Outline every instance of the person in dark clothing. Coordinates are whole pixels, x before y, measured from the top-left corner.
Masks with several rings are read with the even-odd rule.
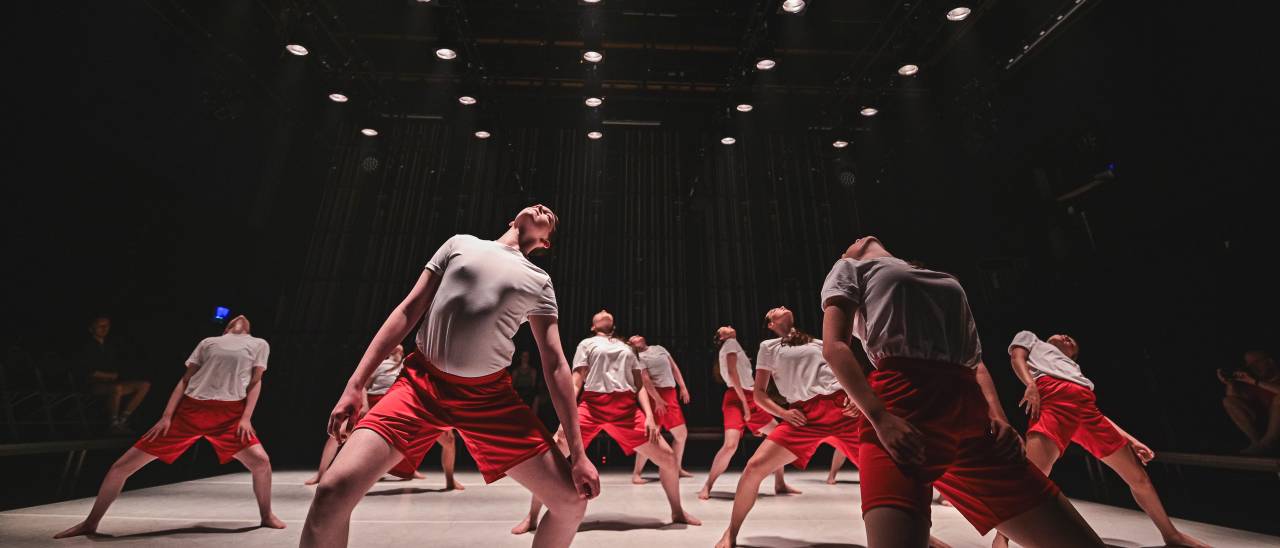
[[[109,336],[111,325],[111,318],[104,316],[94,317],[88,326],[89,338],[85,341],[81,355],[81,366],[85,373],[85,382],[89,393],[103,397],[110,422],[110,430],[114,433],[129,433],[127,422],[130,416],[143,401],[150,388],[150,383],[145,380],[127,380],[121,377],[121,362],[119,348]]]

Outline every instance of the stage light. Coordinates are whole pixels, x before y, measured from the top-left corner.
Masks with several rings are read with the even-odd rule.
[[[732,145],[736,143],[736,139],[733,137],[725,137],[720,140],[721,144],[728,145]]]
[[[458,102],[464,105],[473,105],[478,101],[473,97],[465,95],[458,98]]]
[[[218,321],[225,321],[229,315],[230,310],[227,307],[217,306],[214,313],[213,320]]]
[[[602,61],[603,57],[602,53],[595,51],[587,51],[583,53],[583,59],[588,62],[595,63]]]
[[[585,4],[596,4],[600,3],[601,0],[583,0],[581,1]]]
[[[591,107],[598,107],[603,103],[603,99],[596,97],[588,97],[584,102],[586,106]]]
[[[911,76],[917,74],[920,68],[916,65],[910,64],[906,64],[899,68],[898,71],[899,74],[905,76]]]
[[[860,114],[865,117],[870,117],[874,116],[878,114],[878,109],[871,107],[865,107],[860,110]]]
[[[771,59],[766,58],[758,60],[755,66],[759,70],[765,71],[772,70],[776,66],[776,62]]]
[[[361,133],[366,136],[372,137],[378,135],[378,131],[374,129],[370,128],[361,129]]]
[[[602,133],[598,131],[590,131],[587,135],[588,138],[592,140],[597,140],[602,138]]]
[[[798,13],[805,9],[806,3],[804,0],[785,0],[782,4],[782,10],[788,13]]]
[[[967,18],[972,13],[970,8],[961,6],[954,8],[947,12],[946,17],[949,21],[961,21]]]
[[[447,48],[440,48],[436,50],[435,55],[439,58],[443,60],[452,60],[456,58],[458,54],[454,50]]]
[[[332,101],[338,103],[346,103],[349,99],[345,94],[335,92],[328,95],[328,98]]]
[[[754,107],[750,104],[745,103],[736,105],[736,110],[744,113],[752,111]]]
[[[307,48],[299,44],[288,44],[285,49],[290,53],[297,56],[304,56],[309,53]]]
[[[474,132],[475,137],[482,139],[487,139],[492,135],[487,131],[482,130]]]
[[[431,2],[431,0],[415,0],[419,3],[427,3]]]
[[[832,144],[833,148],[842,149],[848,146],[850,142],[843,140],[835,140]]]

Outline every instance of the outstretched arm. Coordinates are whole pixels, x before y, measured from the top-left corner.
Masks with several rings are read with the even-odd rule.
[[[1012,455],[1022,455],[1025,450],[1021,437],[1010,424],[1000,402],[993,380],[984,363],[980,361],[976,367],[976,379],[988,407],[988,414],[990,421],[990,432],[995,436],[1000,447]]]
[[[560,421],[566,441],[569,446],[569,457],[572,467],[571,472],[575,487],[581,497],[593,498],[600,493],[598,473],[585,454],[577,411],[576,398],[582,384],[582,377],[578,371],[571,372],[561,346],[557,317],[544,315],[529,316],[529,322],[538,347],[552,404]]]
[[[802,426],[807,422],[803,412],[797,409],[786,409],[769,397],[768,388],[772,382],[772,371],[767,369],[757,369],[755,373],[755,381],[753,391],[753,398],[756,404],[767,412],[794,426]]]

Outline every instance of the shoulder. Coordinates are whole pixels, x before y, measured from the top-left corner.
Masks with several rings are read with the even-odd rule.
[[[760,343],[759,347],[761,351],[771,350],[777,347],[781,344],[781,338],[774,338],[765,340]]]

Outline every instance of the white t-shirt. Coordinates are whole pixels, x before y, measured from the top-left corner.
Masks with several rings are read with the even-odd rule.
[[[757,370],[767,370],[771,372],[773,381],[777,384],[779,392],[790,403],[801,402],[817,396],[832,394],[842,389],[822,354],[822,340],[815,339],[803,345],[789,346],[781,344],[781,339],[776,338],[762,342],[757,357]]]
[[[584,391],[608,393],[626,391],[633,392],[637,390],[634,380],[635,371],[643,368],[634,351],[628,344],[616,338],[600,336],[592,336],[580,342],[575,351],[572,363],[572,369],[589,368],[584,383]]]
[[[728,367],[727,356],[732,353],[737,355],[736,367],[742,390],[752,390],[754,386],[753,372],[750,360],[736,338],[731,338],[724,341],[719,350],[719,364],[721,376],[725,383],[732,390]]]
[[[378,365],[372,376],[372,381],[367,391],[367,395],[382,395],[386,393],[399,376],[403,366],[403,360],[395,360],[388,358]]]
[[[670,354],[664,347],[657,345],[649,345],[645,351],[638,353],[639,360],[648,373],[655,387],[662,388],[673,388],[677,386],[675,377],[672,371]]]
[[[199,343],[186,362],[187,367],[196,366],[201,367],[189,381],[184,393],[188,397],[201,400],[236,401],[245,399],[253,368],[266,369],[270,349],[267,341],[247,334],[225,334],[221,336],[206,338]]]
[[[847,258],[837,261],[826,278],[821,293],[823,310],[830,298],[841,297],[852,301],[857,308],[853,323],[853,336],[859,339],[874,365],[889,357],[913,358],[951,363],[973,368],[981,361],[981,346],[966,294],[957,279],[949,274],[916,268],[897,258],[884,257],[861,261]]]
[[[1021,347],[1028,350],[1027,362],[1034,380],[1046,375],[1079,384],[1093,391],[1095,385],[1082,374],[1082,370],[1079,364],[1064,354],[1055,346],[1039,339],[1035,334],[1028,331],[1022,331],[1015,336],[1009,347],[1010,355],[1015,347]]]
[[[558,316],[557,304],[549,275],[531,262],[518,250],[494,241],[484,240],[468,235],[457,235],[447,240],[432,257],[425,268],[443,277],[416,338],[417,346],[428,361],[442,371],[463,377],[481,377],[504,369],[510,364],[514,349],[512,338],[529,316]]]

